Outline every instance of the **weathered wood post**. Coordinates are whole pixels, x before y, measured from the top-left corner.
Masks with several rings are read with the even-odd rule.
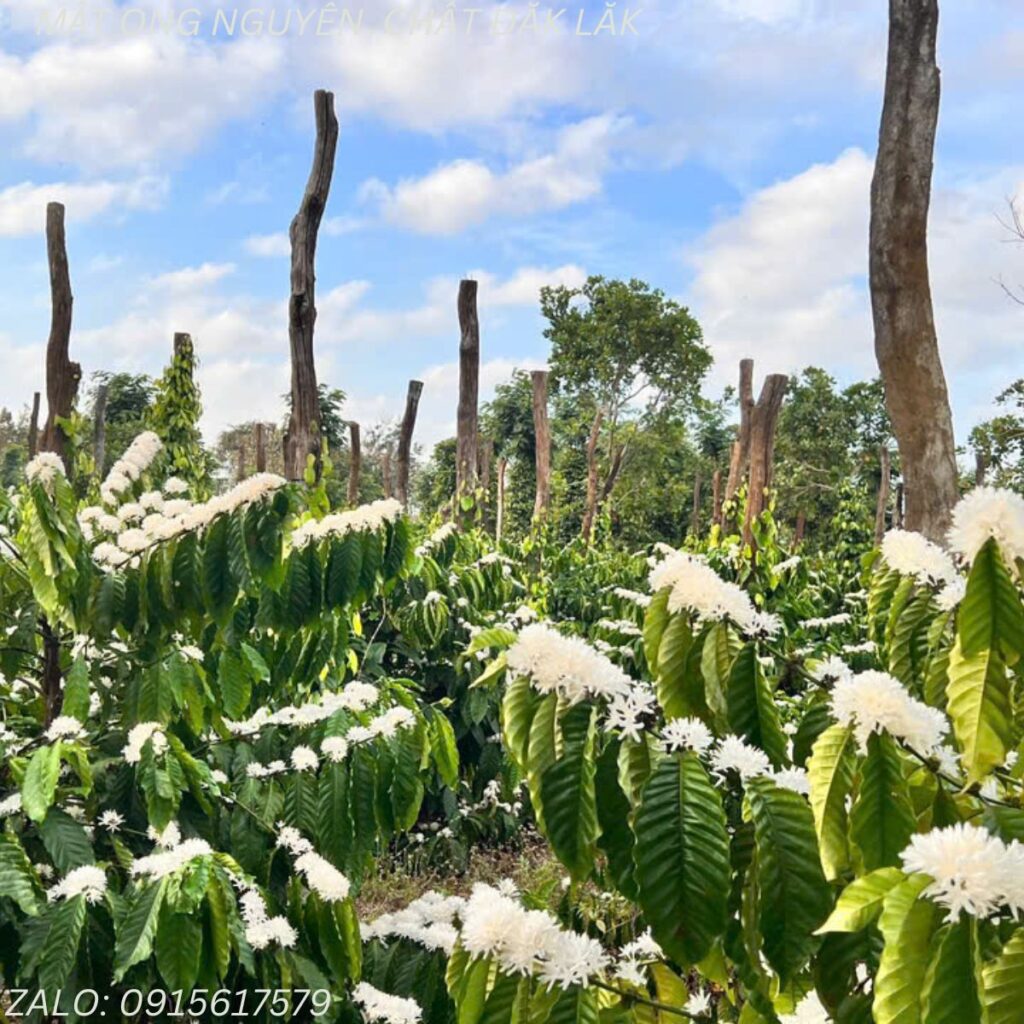
[[[904,528],[904,505],[905,485],[901,480],[897,485],[896,492],[896,499],[894,513],[894,527],[899,530]]]
[[[73,301],[70,281],[65,234],[65,209],[62,203],[49,202],[46,211],[46,235],[51,294],[51,326],[46,355],[46,386],[48,405],[48,414],[39,445],[41,450],[54,452],[66,459],[66,435],[57,420],[69,418],[74,406],[82,371],[80,365],[70,360],[69,349]]]
[[[885,533],[886,525],[886,516],[888,509],[891,484],[891,470],[890,453],[888,447],[883,445],[880,450],[880,481],[877,502],[874,539],[876,546],[881,544]]]
[[[766,507],[766,493],[772,482],[775,431],[789,379],[783,374],[771,374],[765,379],[760,396],[751,413],[749,453],[750,466],[746,513],[743,530],[743,541],[751,547],[755,546],[752,527],[754,522]]]
[[[587,544],[591,543],[596,514],[598,498],[598,481],[597,450],[601,426],[604,418],[605,412],[603,407],[599,407],[594,417],[586,446],[586,458],[587,474],[585,508],[581,528],[581,536]]]
[[[104,476],[104,471],[106,436],[106,410],[108,398],[108,385],[104,383],[97,386],[93,412],[93,451],[94,471],[96,478],[102,480]]]
[[[505,510],[505,489],[507,458],[503,456],[497,462],[497,486],[495,536],[496,543],[500,544],[503,534]]]
[[[236,460],[236,482],[241,482],[247,477],[247,462],[246,451],[244,442],[240,442],[238,446]]]
[[[712,525],[722,526],[722,517],[721,470],[716,468],[712,476]]]
[[[546,516],[550,505],[551,447],[551,436],[548,415],[548,370],[535,370],[531,372],[532,392],[532,406],[535,437],[535,466],[536,484],[533,517],[534,521],[542,521]]]
[[[28,456],[30,460],[37,454],[38,446],[38,428],[40,408],[40,392],[33,392],[33,399],[31,412],[28,429]]]
[[[265,425],[262,421],[256,423],[255,430],[255,452],[256,472],[261,473],[266,472],[267,461],[267,457],[265,431]]]
[[[692,535],[695,537],[699,536],[702,483],[702,475],[699,467],[695,472],[690,529]]]
[[[465,279],[460,282],[457,307],[460,327],[459,367],[459,393],[457,411],[456,484],[455,507],[457,519],[464,522],[471,517],[462,508],[463,498],[473,499],[476,482],[480,344],[477,305],[478,282],[474,280]]]
[[[975,462],[975,485],[979,487],[984,486],[987,472],[987,462],[985,454],[980,450],[975,453],[976,457]]]
[[[394,489],[392,471],[391,452],[390,448],[385,448],[381,454],[381,467],[382,485],[384,497],[389,498],[393,497],[394,493]]]
[[[354,506],[359,503],[359,495],[361,464],[362,460],[361,449],[360,426],[356,421],[349,421],[350,447],[350,462],[347,493],[347,504]]]
[[[728,502],[733,500],[739,488],[750,459],[752,417],[754,408],[753,389],[753,359],[745,358],[739,362],[739,408],[740,420],[737,437],[732,447],[724,500]]]
[[[315,256],[318,232],[331,185],[338,135],[338,125],[333,106],[333,93],[318,89],[314,95],[316,135],[312,168],[300,206],[290,225],[291,259],[291,291],[289,303],[289,336],[291,356],[291,411],[284,439],[285,476],[291,480],[300,480],[304,477],[308,456],[313,455],[315,476],[319,478],[321,466],[320,410],[314,358],[313,337],[316,317],[315,296]]]
[[[478,469],[479,487],[484,496],[484,501],[488,500],[490,489],[491,468],[494,450],[494,441],[489,437],[480,437],[478,448]]]
[[[423,383],[417,380],[409,380],[405,409],[401,424],[397,452],[397,478],[396,497],[404,507],[408,507],[409,498],[408,491],[412,445],[412,440]]]

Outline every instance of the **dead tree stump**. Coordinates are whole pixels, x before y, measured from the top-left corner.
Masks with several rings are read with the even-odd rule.
[[[756,546],[753,534],[753,524],[763,511],[767,502],[766,492],[770,489],[772,481],[775,432],[789,378],[783,374],[771,374],[765,379],[760,396],[751,413],[749,453],[750,465],[746,515],[744,520],[743,535],[744,542],[752,547]]]
[[[28,429],[27,448],[28,446],[28,459],[34,458],[38,450],[38,430],[40,407],[40,392],[33,392],[33,400]]]
[[[531,372],[532,392],[532,406],[535,437],[535,467],[536,483],[533,519],[539,521],[544,519],[549,509],[551,496],[551,436],[548,415],[548,370],[535,370]]]
[[[464,499],[473,499],[476,483],[480,343],[477,304],[478,283],[474,280],[465,279],[460,282],[457,307],[460,327],[459,367],[459,391],[457,411],[456,474],[456,492],[455,499],[456,517],[463,522],[467,518],[463,505]]]
[[[417,380],[410,380],[408,387],[405,409],[401,424],[397,452],[397,470],[396,497],[404,507],[408,507],[409,497],[408,492],[412,444],[412,440],[423,383]]]
[[[359,424],[354,421],[349,421],[350,447],[350,460],[347,493],[347,501],[349,505],[354,506],[359,504],[360,477],[362,460],[360,430]]]

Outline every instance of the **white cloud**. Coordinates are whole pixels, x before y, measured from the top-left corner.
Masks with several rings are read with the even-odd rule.
[[[207,262],[195,267],[187,267],[164,273],[151,278],[148,284],[157,292],[165,291],[173,293],[181,292],[187,293],[206,288],[234,272],[236,266],[231,263],[217,263]]]
[[[378,204],[385,220],[427,234],[453,234],[495,215],[523,217],[538,212],[560,208],[595,197],[601,192],[603,175],[608,167],[611,147],[629,122],[609,115],[595,116],[561,130],[554,151],[518,163],[497,173],[480,160],[463,159],[444,164],[423,178],[402,180],[392,188],[374,178],[363,184],[363,197]]]
[[[142,177],[131,181],[97,181],[80,183],[60,182],[38,184],[28,181],[0,190],[0,237],[16,237],[43,233],[45,229],[45,211],[48,201],[59,201],[65,205],[67,222],[88,221],[111,210],[150,210],[158,208],[164,200],[168,185],[166,178]]]
[[[253,235],[246,238],[243,243],[245,251],[250,255],[258,257],[285,257],[290,255],[290,243],[288,233],[283,231],[269,234]]]
[[[753,355],[761,372],[792,372],[809,365],[823,366],[843,378],[876,374],[867,272],[867,237],[872,160],[855,148],[835,159],[750,195],[739,211],[722,219],[688,250],[685,258],[696,273],[686,297],[702,325],[716,361],[712,386],[734,381],[738,359]],[[1019,336],[1024,327],[1022,311],[1001,294],[995,279],[1019,280],[1024,274],[1019,251],[1002,243],[996,215],[1024,177],[1024,172],[1010,168],[997,175],[942,183],[934,190],[929,235],[931,281],[940,345],[962,436],[998,389],[1019,374]]]

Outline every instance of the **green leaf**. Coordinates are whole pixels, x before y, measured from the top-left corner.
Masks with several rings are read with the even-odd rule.
[[[1016,656],[1024,655],[1024,607],[994,538],[990,538],[975,556],[968,578],[966,591],[958,610],[958,634],[963,655],[969,659],[987,650],[998,648],[1005,660],[1014,660]]]
[[[886,734],[875,733],[868,738],[868,754],[862,761],[858,795],[850,813],[851,835],[861,855],[865,870],[897,865],[916,827],[916,821],[899,751],[894,740]]]
[[[43,905],[39,886],[29,859],[16,836],[0,831],[0,898],[6,897],[14,901],[25,915],[35,916]]]
[[[429,729],[428,734],[433,761],[443,782],[452,789],[457,788],[459,776],[459,755],[454,730],[444,711],[434,706],[429,717]]]
[[[41,989],[54,993],[65,984],[74,967],[87,914],[87,907],[84,896],[79,895],[55,904],[47,913],[46,918],[48,926],[39,964],[38,981]]]
[[[688,692],[686,676],[688,659],[694,640],[686,615],[676,614],[669,618],[662,634],[657,657],[658,668],[656,682],[658,700],[667,719],[684,717],[694,713],[692,695]]]
[[[885,942],[874,984],[873,1016],[876,1024],[918,1024],[921,1020],[920,999],[930,958],[930,943],[940,917],[937,906],[927,899],[918,899],[921,893],[932,881],[927,876],[913,875],[893,888],[885,898],[879,924]]]
[[[114,980],[119,982],[131,967],[145,960],[150,956],[166,891],[167,878],[153,884],[146,885],[137,890],[119,927],[116,941],[114,964]]]
[[[980,974],[977,970],[974,930],[977,923],[965,921],[962,917],[958,922],[943,926],[934,937],[931,958],[926,972],[922,996],[922,1024],[982,1024],[983,1011],[979,989]]]
[[[318,789],[318,821],[319,851],[339,867],[344,868],[348,864],[352,846],[352,828],[349,805],[349,776],[345,765],[341,763],[329,763],[322,769]]]
[[[1016,931],[1006,943],[998,957],[984,965],[982,973],[985,1009],[988,1024],[1020,1024],[1022,1011],[1024,1007],[1024,927]]]
[[[170,991],[181,990],[190,991],[199,975],[203,944],[202,924],[198,916],[192,914],[170,913],[165,906],[159,920],[155,943],[156,962],[159,972]]]
[[[729,674],[727,685],[728,718],[730,729],[765,752],[777,768],[786,763],[786,744],[772,692],[763,674],[757,655],[757,645],[752,642],[745,645],[737,655]]]
[[[837,878],[849,865],[846,801],[852,786],[856,758],[852,731],[849,727],[836,724],[826,729],[815,742],[807,766],[810,788],[810,801],[814,818],[822,866],[827,879]]]
[[[645,614],[643,629],[643,638],[645,654],[649,671],[652,677],[657,676],[659,669],[658,654],[665,628],[667,624],[669,615],[667,607],[670,592],[668,588],[664,588],[653,596]]]
[[[51,807],[39,828],[40,836],[56,868],[60,873],[65,874],[73,868],[94,863],[94,853],[87,834],[83,826],[63,811]]]
[[[759,921],[765,956],[785,986],[806,963],[817,944],[814,934],[831,910],[832,896],[823,873],[817,846],[813,817],[807,802],[798,794],[762,777],[747,782],[746,794],[755,831]]]
[[[620,742],[614,741],[607,744],[597,761],[597,771],[595,779],[596,802],[600,832],[598,844],[607,857],[609,871],[617,889],[633,900],[637,900],[638,892],[635,880],[633,855],[635,842],[630,823],[632,808],[621,786],[619,778],[619,760]]]
[[[239,654],[231,648],[226,648],[221,654],[218,664],[218,681],[223,698],[225,715],[233,719],[239,719],[243,716],[251,700],[252,684],[249,673]]]
[[[64,682],[64,694],[62,708],[62,714],[76,718],[81,722],[86,722],[88,718],[90,701],[89,692],[89,676],[88,665],[83,656],[79,655],[75,658],[66,674]]]
[[[596,801],[594,746],[595,738],[594,709],[588,704],[578,704],[561,718],[562,755],[543,772],[540,783],[541,798],[544,809],[545,831],[555,853],[574,879],[581,880],[588,876],[593,867],[598,829]]]
[[[882,911],[884,899],[893,888],[907,877],[897,868],[887,867],[878,869],[851,882],[840,896],[830,916],[818,930],[819,934],[831,932],[855,932],[865,928],[877,918]]]
[[[60,770],[60,743],[55,743],[41,747],[35,751],[29,760],[21,788],[23,810],[28,817],[37,822],[42,822],[53,802]]]
[[[598,1024],[598,1006],[596,989],[591,987],[586,989],[574,986],[561,992],[551,1009],[548,1019],[549,1024]]]
[[[528,744],[532,719],[538,703],[537,696],[527,676],[519,676],[507,684],[501,707],[501,723],[503,740],[510,755],[523,770],[527,769],[528,759]]]
[[[704,957],[715,940],[724,932],[727,919],[727,899],[730,886],[729,841],[721,798],[697,757],[690,753],[666,757],[656,767],[645,788],[636,819],[636,875],[640,893],[639,903],[656,939],[669,956],[681,964],[695,963]]]

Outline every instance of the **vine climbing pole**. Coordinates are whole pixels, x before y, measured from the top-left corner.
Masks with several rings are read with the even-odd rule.
[[[313,460],[314,476],[318,479],[322,468],[319,400],[313,345],[316,315],[315,298],[315,258],[318,232],[330,190],[338,136],[338,122],[334,112],[333,93],[318,89],[314,95],[316,135],[312,168],[300,206],[290,226],[291,259],[291,290],[289,304],[289,335],[291,359],[291,411],[284,439],[285,476],[292,481],[302,479],[310,456]]]

